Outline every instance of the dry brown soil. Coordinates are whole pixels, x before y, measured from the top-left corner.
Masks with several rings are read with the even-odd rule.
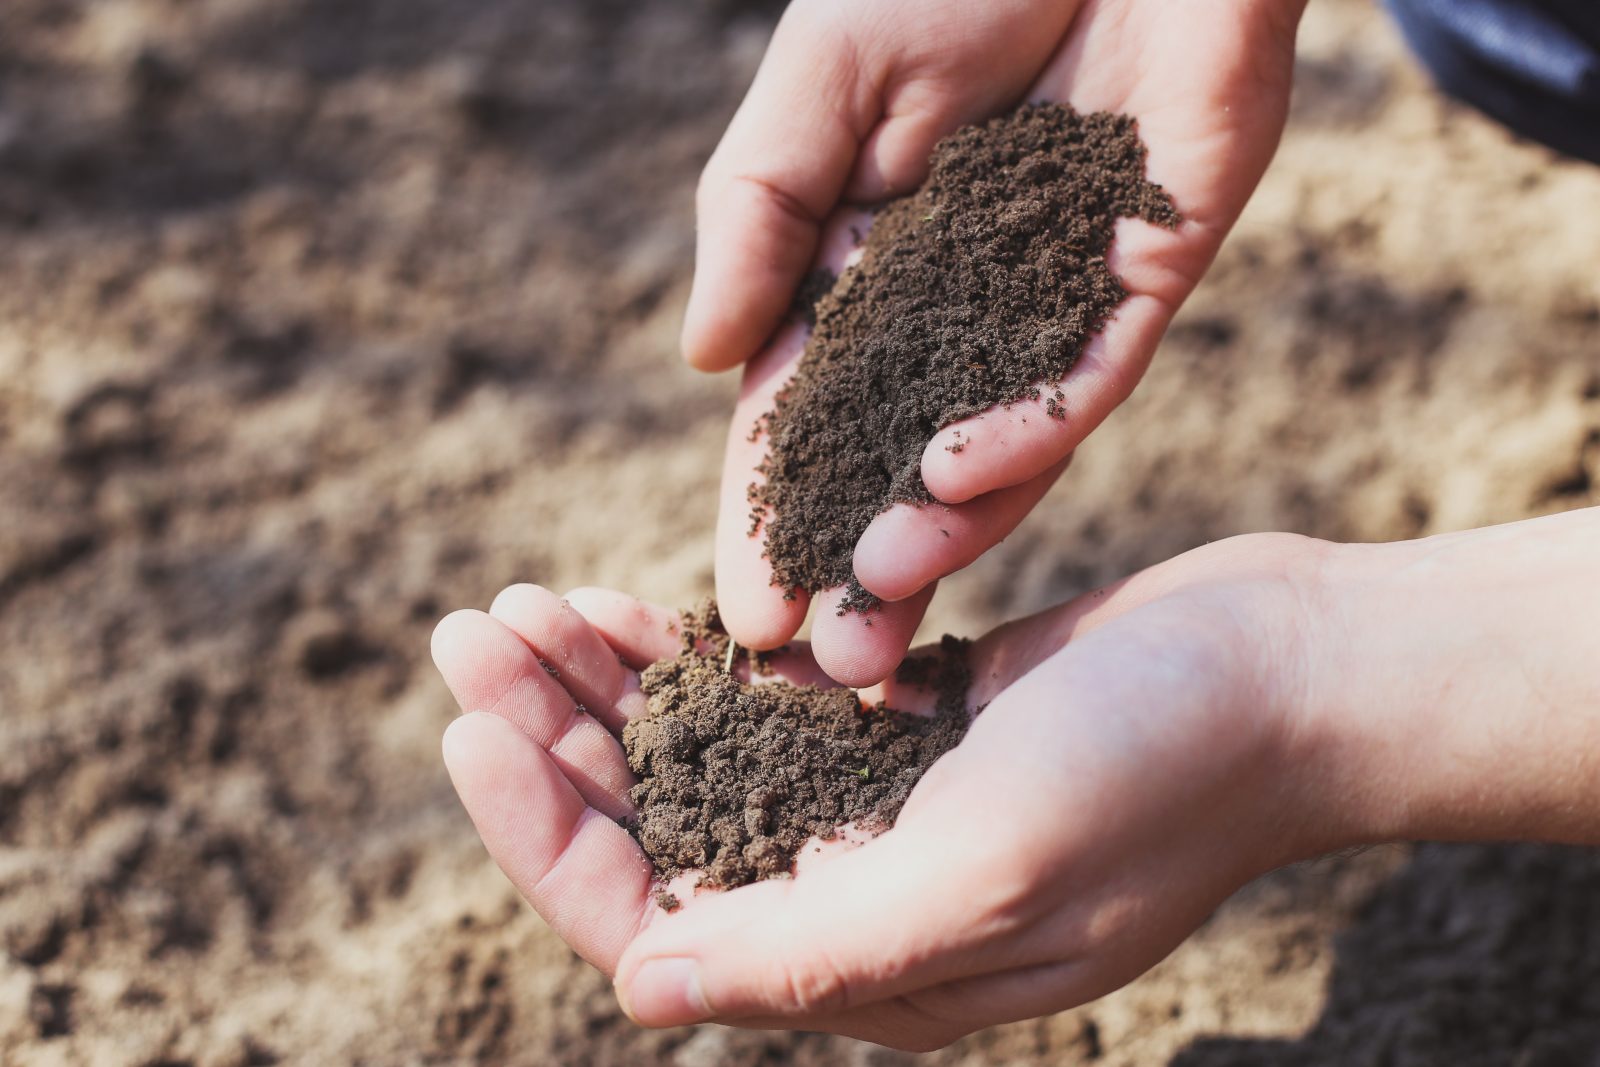
[[[682,370],[673,351],[691,260],[693,179],[758,62],[774,6],[721,0],[5,0],[0,5],[0,1063],[38,1065],[457,1064],[598,1065],[899,1064],[910,1058],[837,1039],[698,1029],[645,1034],[620,1017],[604,981],[567,953],[488,861],[452,795],[437,753],[451,703],[425,656],[434,618],[516,581],[608,584],[681,605],[710,591],[712,504],[731,385]],[[926,632],[971,633],[1203,542],[1241,531],[1284,528],[1332,538],[1400,538],[1600,503],[1599,170],[1557,161],[1432,95],[1375,9],[1358,0],[1319,0],[1307,21],[1298,101],[1281,159],[1133,400],[1104,427],[1038,514],[997,552],[943,589]],[[1128,989],[1088,1008],[976,1036],[925,1061],[938,1064],[1570,1064],[1600,1050],[1600,861],[1590,852],[1524,847],[1382,849],[1285,871],[1245,889],[1171,959]]]

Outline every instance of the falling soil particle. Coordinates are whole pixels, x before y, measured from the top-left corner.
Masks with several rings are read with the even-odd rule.
[[[1127,294],[1106,263],[1118,218],[1131,217],[1174,228],[1180,219],[1164,190],[1144,178],[1145,149],[1132,118],[1105,113],[1079,114],[1066,106],[1032,105],[945,138],[934,150],[930,176],[919,191],[882,209],[867,237],[861,262],[843,274],[815,307],[815,328],[792,379],[756,428],[771,434],[770,449],[750,490],[753,533],[763,527],[776,586],[811,591],[848,586],[841,610],[868,610],[878,603],[853,577],[853,547],[873,518],[895,502],[931,503],[919,471],[923,451],[938,429],[995,406],[1040,397],[1040,385],[1060,381]],[[1062,393],[1054,391],[1047,402],[1050,416],[1065,418]],[[807,277],[800,300],[809,298],[826,274]]]
[[[970,720],[966,699],[971,680],[965,642],[947,636],[936,654],[908,659],[896,676],[900,686],[929,690],[936,700],[933,715],[908,714],[883,705],[864,707],[855,690],[794,685],[781,680],[748,684],[723,667],[729,644],[711,604],[685,616],[681,654],[649,666],[640,677],[650,710],[627,727],[623,737],[629,765],[641,779],[630,795],[639,812],[630,828],[663,879],[691,869],[703,871],[702,884],[725,889],[790,873],[795,856],[811,836],[830,840],[848,822],[875,833],[891,826],[916,782],[938,758],[961,741]]]

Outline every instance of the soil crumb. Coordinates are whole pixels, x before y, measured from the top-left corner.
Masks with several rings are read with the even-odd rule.
[[[1047,104],[1026,106],[1009,115],[958,131],[935,147],[929,178],[919,191],[882,209],[867,237],[861,263],[847,271],[815,305],[815,326],[795,375],[758,427],[771,434],[770,450],[750,491],[753,533],[765,525],[766,551],[778,586],[809,591],[848,586],[842,610],[870,610],[878,601],[855,581],[851,562],[856,542],[874,517],[896,502],[931,503],[919,471],[924,449],[939,428],[992,407],[1041,396],[1040,386],[1060,381],[1127,294],[1105,262],[1119,217],[1134,217],[1172,228],[1180,219],[1164,189],[1144,179],[1146,152],[1132,118]],[[811,275],[797,299],[803,307],[825,275]],[[1050,415],[1062,418],[1058,392],[1049,399]]]
[[[625,729],[624,743],[630,767],[641,779],[630,795],[640,814],[631,830],[662,878],[669,879],[686,870],[703,870],[701,884],[724,889],[790,873],[795,856],[812,835],[830,840],[846,822],[877,833],[891,826],[916,782],[936,760],[962,740],[970,720],[965,700],[972,681],[964,641],[946,636],[936,654],[910,658],[896,676],[901,685],[932,691],[936,702],[933,715],[901,712],[880,704],[866,708],[854,690],[798,686],[782,681],[744,683],[727,668],[729,643],[711,602],[686,614],[680,626],[684,648],[677,657],[652,663],[640,676],[650,711]]]

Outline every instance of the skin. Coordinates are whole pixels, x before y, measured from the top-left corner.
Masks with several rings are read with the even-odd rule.
[[[620,727],[644,711],[636,670],[677,648],[668,613],[614,592],[512,586],[486,612],[455,612],[435,631],[434,658],[465,713],[445,733],[444,758],[470,816],[505,874],[573,949],[614,978],[624,1009],[648,1027],[704,1021],[835,1032],[911,1050],[935,1049],[979,1028],[1069,1008],[1120,987],[1166,955],[1236,888],[1272,868],[1342,847],[1408,839],[1519,839],[1600,844],[1600,564],[1600,508],[1503,527],[1389,545],[1340,546],[1289,535],[1252,535],[1210,545],[988,635],[973,645],[974,706],[987,705],[965,740],[922,779],[892,830],[860,845],[805,855],[795,878],[688,897],[673,915],[652,905],[649,864],[615,820],[629,813]],[[836,593],[822,593],[812,647],[793,646],[780,670],[797,681],[875,682],[901,659],[938,576],[969,562],[1009,531],[1049,487],[1083,437],[1134,387],[1170,317],[1201,275],[1271,156],[1282,124],[1299,2],[958,0],[796,1],[702,185],[700,255],[683,345],[692,364],[718,370],[750,359],[730,438],[716,567],[724,618],[742,645],[775,648],[797,632],[808,604],[783,600],[745,527],[744,487],[764,445],[745,440],[804,344],[794,327],[766,342],[811,258],[843,263],[850,216],[821,227],[843,200],[871,200],[912,187],[937,136],[1031,96],[1136,114],[1150,149],[1150,175],[1171,190],[1187,221],[1177,234],[1126,224],[1112,262],[1134,296],[1064,384],[1069,417],[1058,423],[1022,406],[959,426],[968,446],[957,456],[930,444],[923,479],[948,509],[896,509],[879,518],[856,551],[857,577],[890,603],[869,627],[829,611]],[[888,699],[914,707],[919,694],[889,690]]]
[[[803,865],[796,878],[692,896],[672,915],[653,906],[647,861],[611,816],[626,812],[627,775],[615,729],[642,708],[634,668],[675,650],[666,612],[615,593],[582,589],[562,600],[531,585],[505,590],[488,613],[456,612],[439,625],[434,658],[465,711],[445,734],[445,761],[468,812],[504,872],[574,950],[614,978],[625,1010],[648,1027],[705,1021],[835,1032],[914,1051],[937,1048],[979,1028],[1065,1009],[1111,992],[1162,959],[1240,885],[1275,867],[1354,845],[1407,839],[1519,839],[1600,844],[1600,590],[1600,508],[1501,527],[1381,546],[1340,546],[1289,535],[1250,535],[1211,545],[983,637],[973,646],[974,705],[986,704],[967,737],[920,782],[893,829],[855,848],[835,848]],[[783,667],[801,681],[820,677],[798,648]]]
[[[749,535],[746,491],[768,443],[750,432],[790,374],[805,344],[804,329],[780,324],[798,281],[813,262],[840,269],[871,217],[856,207],[913,190],[925,176],[929,153],[940,136],[1028,100],[1066,102],[1082,111],[1108,110],[1135,115],[1149,149],[1148,176],[1167,187],[1185,219],[1174,233],[1132,220],[1121,224],[1110,262],[1131,294],[1112,323],[1063,381],[1065,419],[1048,418],[1041,403],[1021,403],[947,427],[926,448],[922,476],[940,506],[891,508],[864,533],[853,559],[858,580],[888,603],[871,616],[836,614],[841,590],[821,591],[811,636],[817,662],[836,680],[860,687],[886,678],[903,657],[939,578],[968,564],[1006,536],[1054,483],[1074,449],[1134,388],[1174,313],[1208,267],[1275,151],[1287,111],[1295,33],[1304,0],[1176,0],[1158,5],[1127,0],[876,0],[872,4],[794,0],[780,24],[753,86],[705,171],[699,188],[697,268],[683,333],[684,357],[704,371],[746,366],[728,441],[716,549],[717,588],[723,616],[735,640],[757,650],[779,647],[799,632],[812,599],[774,587],[760,537]]]

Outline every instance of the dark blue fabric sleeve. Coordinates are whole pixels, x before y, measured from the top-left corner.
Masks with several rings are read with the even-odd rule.
[[[1444,91],[1484,111],[1523,135],[1574,156],[1600,162],[1600,0],[1385,0],[1406,38]]]

